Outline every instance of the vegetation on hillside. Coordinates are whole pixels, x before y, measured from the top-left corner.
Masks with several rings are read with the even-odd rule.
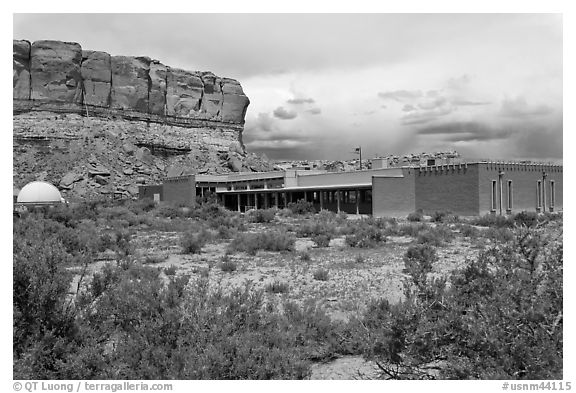
[[[349,354],[361,355],[377,364],[384,379],[562,379],[563,339],[563,248],[561,236],[552,236],[550,228],[561,231],[561,215],[534,215],[523,213],[507,218],[481,217],[470,221],[440,212],[427,223],[424,216],[412,220],[374,219],[350,220],[329,212],[299,215],[281,220],[281,210],[243,215],[225,210],[210,200],[196,206],[159,206],[144,200],[124,203],[98,202],[25,214],[14,219],[13,262],[13,375],[14,379],[300,379],[309,377],[311,363]],[[343,238],[342,247],[352,247],[355,253],[366,247],[377,250],[387,247],[389,237],[409,237],[405,251],[403,298],[394,304],[384,299],[371,301],[363,312],[346,321],[333,321],[319,301],[296,303],[287,298],[293,285],[277,278],[261,290],[248,284],[231,289],[208,283],[209,270],[193,276],[178,273],[176,267],[156,268],[152,260],[135,253],[134,240],[136,234],[148,231],[168,231],[180,234],[178,249],[183,253],[201,253],[212,242],[227,242],[229,253],[283,252],[299,263],[313,265],[309,254],[295,251],[295,236],[312,238],[319,248],[329,245],[320,236]],[[439,272],[439,249],[457,240],[483,244],[477,255],[446,275]],[[333,281],[333,268],[314,266],[308,274],[315,285],[326,285]],[[89,274],[89,268],[103,251],[112,252],[115,260]],[[238,265],[226,255],[218,265],[222,272],[235,275]],[[365,264],[364,258],[358,253],[355,264]],[[71,287],[74,274],[80,282]]]

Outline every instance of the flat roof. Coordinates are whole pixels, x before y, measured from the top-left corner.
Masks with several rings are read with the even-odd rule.
[[[371,188],[373,183],[359,183],[357,184],[348,184],[332,185],[310,186],[304,186],[286,187],[278,188],[258,189],[254,189],[246,190],[248,189],[236,190],[217,190],[216,193],[226,194],[249,193],[265,193],[278,192],[301,191],[312,191],[344,189]]]

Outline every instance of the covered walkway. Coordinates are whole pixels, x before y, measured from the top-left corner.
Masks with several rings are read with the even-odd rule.
[[[317,187],[299,187],[220,191],[216,194],[227,209],[243,212],[253,209],[265,209],[273,207],[284,208],[290,203],[302,200],[311,203],[316,211],[327,210],[352,214],[372,214],[372,184],[359,184],[353,185],[349,184]]]

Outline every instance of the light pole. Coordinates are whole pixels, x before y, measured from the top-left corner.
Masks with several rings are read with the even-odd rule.
[[[362,170],[362,153],[361,146],[360,146],[356,148],[355,149],[355,153],[358,154],[359,154],[360,160],[360,170]]]

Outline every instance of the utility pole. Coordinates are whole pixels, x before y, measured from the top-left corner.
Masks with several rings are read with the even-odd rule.
[[[359,154],[360,160],[360,170],[362,170],[362,153],[361,146],[360,146],[356,148],[355,149],[354,153],[357,154]]]

